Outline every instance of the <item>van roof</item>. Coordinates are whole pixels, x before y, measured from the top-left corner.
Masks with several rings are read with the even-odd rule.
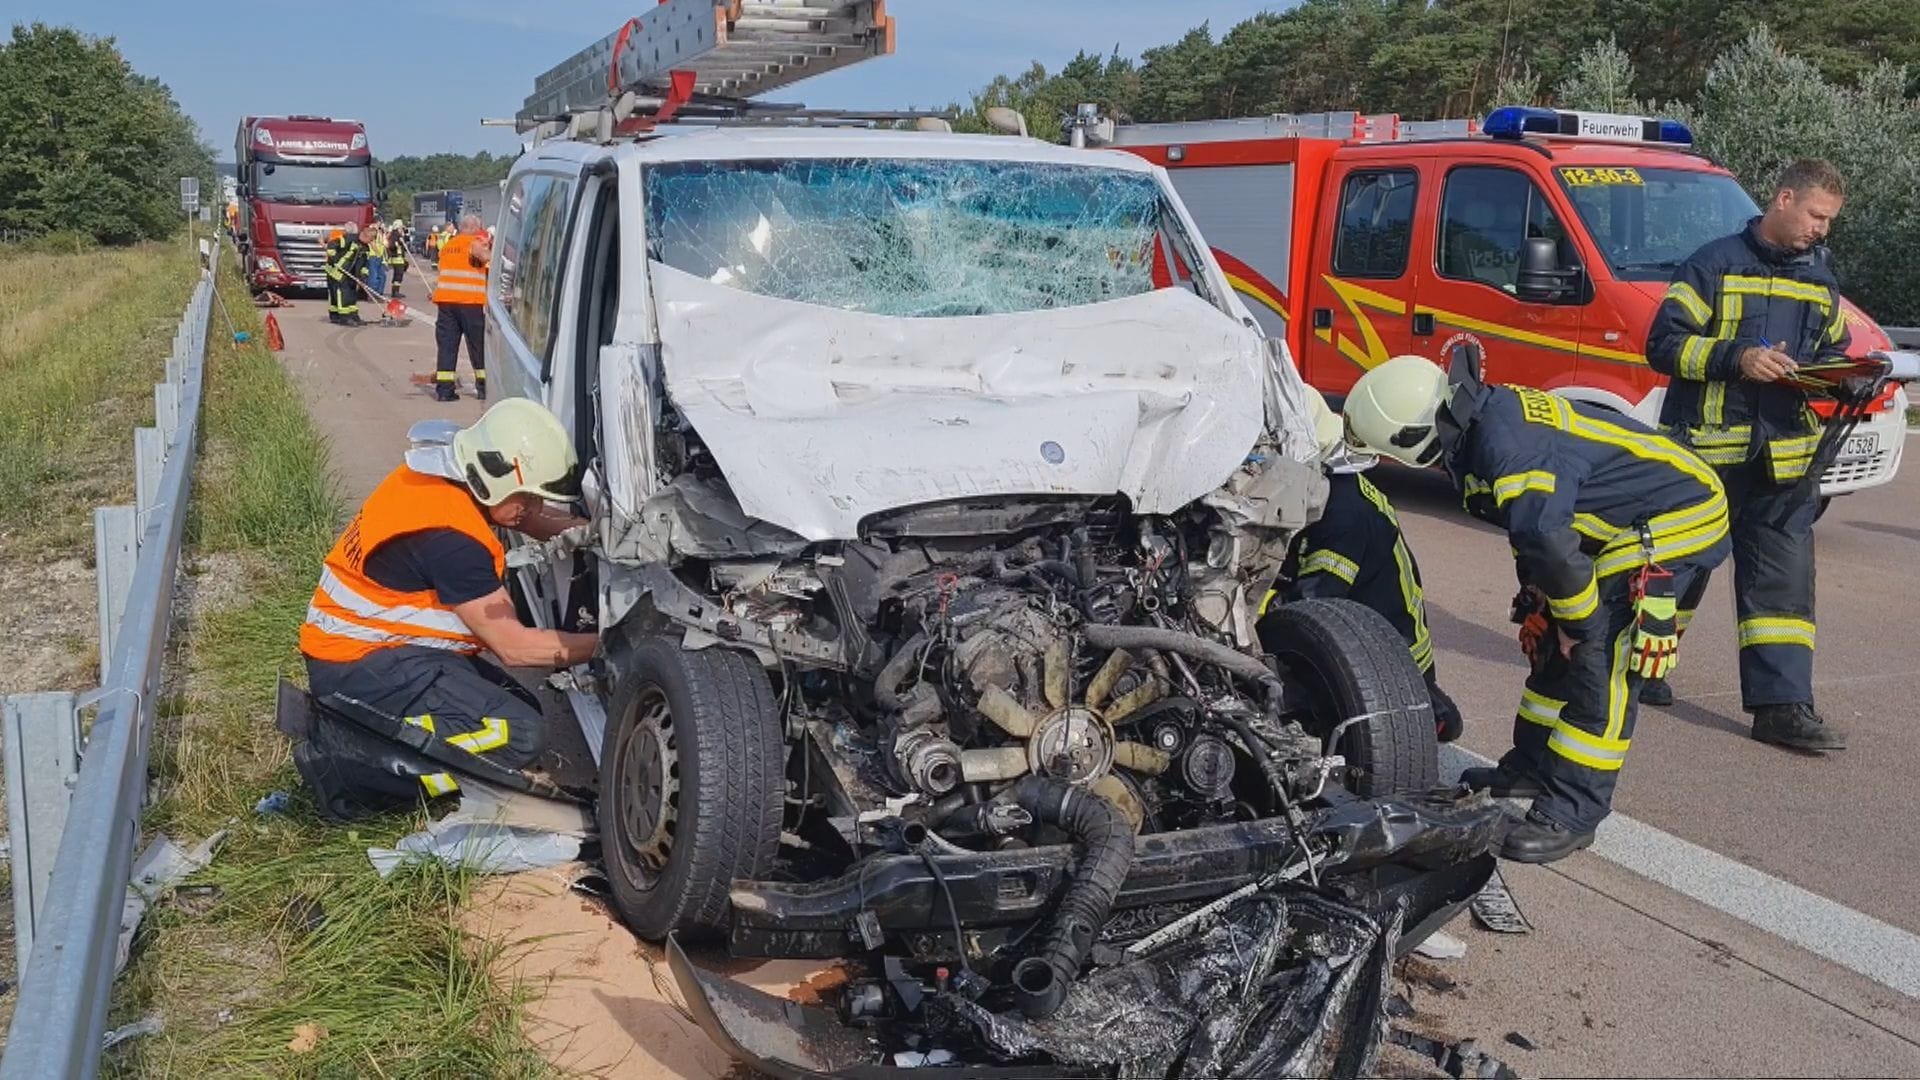
[[[1089,166],[1138,173],[1152,172],[1156,167],[1135,155],[1115,150],[1078,149],[1010,135],[956,134],[850,128],[771,128],[713,127],[685,128],[611,145],[565,140],[544,142],[534,149],[530,158],[582,162],[610,158],[660,162],[811,158],[888,158],[1002,161]]]

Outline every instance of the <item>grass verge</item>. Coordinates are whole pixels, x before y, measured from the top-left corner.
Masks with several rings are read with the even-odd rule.
[[[260,321],[236,275],[226,274],[222,291],[229,309],[256,343],[231,348],[217,311],[204,416],[206,432],[194,499],[195,581],[178,659],[175,714],[157,731],[152,764],[164,792],[149,810],[148,827],[188,844],[225,827],[230,833],[212,863],[171,903],[150,914],[113,1004],[114,1024],[157,1013],[164,1029],[110,1053],[106,1071],[117,1076],[510,1077],[544,1075],[548,1070],[520,1030],[523,990],[497,983],[489,974],[496,955],[460,930],[455,916],[472,883],[468,875],[435,865],[406,868],[383,881],[372,872],[364,849],[389,845],[421,824],[418,816],[395,816],[348,830],[321,824],[299,785],[272,717],[276,679],[299,669],[294,640],[320,563],[342,515],[326,481],[325,444],[274,357],[264,347]],[[274,789],[295,793],[287,813],[255,815],[254,803]]]

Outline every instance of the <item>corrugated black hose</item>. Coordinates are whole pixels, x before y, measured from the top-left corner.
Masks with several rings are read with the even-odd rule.
[[[1130,823],[1117,807],[1104,798],[1056,779],[1027,775],[1010,789],[1011,800],[1039,821],[1059,828],[1084,849],[1077,873],[1072,876],[1036,952],[1018,962],[1013,970],[1016,1003],[1028,1018],[1040,1019],[1057,1012],[1072,981],[1076,978],[1125,879],[1133,855],[1133,835]]]

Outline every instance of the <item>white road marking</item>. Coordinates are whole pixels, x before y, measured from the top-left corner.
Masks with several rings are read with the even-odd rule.
[[[1589,852],[1714,909],[1792,943],[1910,997],[1920,999],[1920,937],[1916,935],[1617,812],[1604,821]],[[1441,746],[1441,776],[1450,783],[1462,769],[1494,763],[1463,747]]]

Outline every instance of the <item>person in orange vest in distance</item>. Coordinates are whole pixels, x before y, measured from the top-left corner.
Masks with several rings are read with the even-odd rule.
[[[438,352],[435,380],[436,400],[456,401],[456,369],[460,341],[464,337],[479,399],[487,398],[484,350],[484,309],[487,285],[487,270],[491,257],[491,243],[481,219],[474,214],[462,217],[460,232],[444,242],[440,250],[438,280],[431,298],[438,309],[435,332]]]
[[[541,754],[546,734],[539,702],[500,667],[480,657],[485,651],[507,666],[565,668],[589,661],[597,649],[598,635],[531,628],[521,623],[503,580],[508,567],[496,526],[544,541],[586,524],[565,507],[580,497],[580,466],[566,432],[550,411],[527,399],[510,398],[495,405],[472,426],[447,435],[417,430],[404,462],[376,488],[327,554],[299,639],[315,699],[347,698],[450,746],[508,769],[524,769]],[[316,709],[307,729],[295,733],[294,762],[325,818],[340,821],[390,810],[458,790],[458,781],[429,757],[414,757],[355,722]]]

